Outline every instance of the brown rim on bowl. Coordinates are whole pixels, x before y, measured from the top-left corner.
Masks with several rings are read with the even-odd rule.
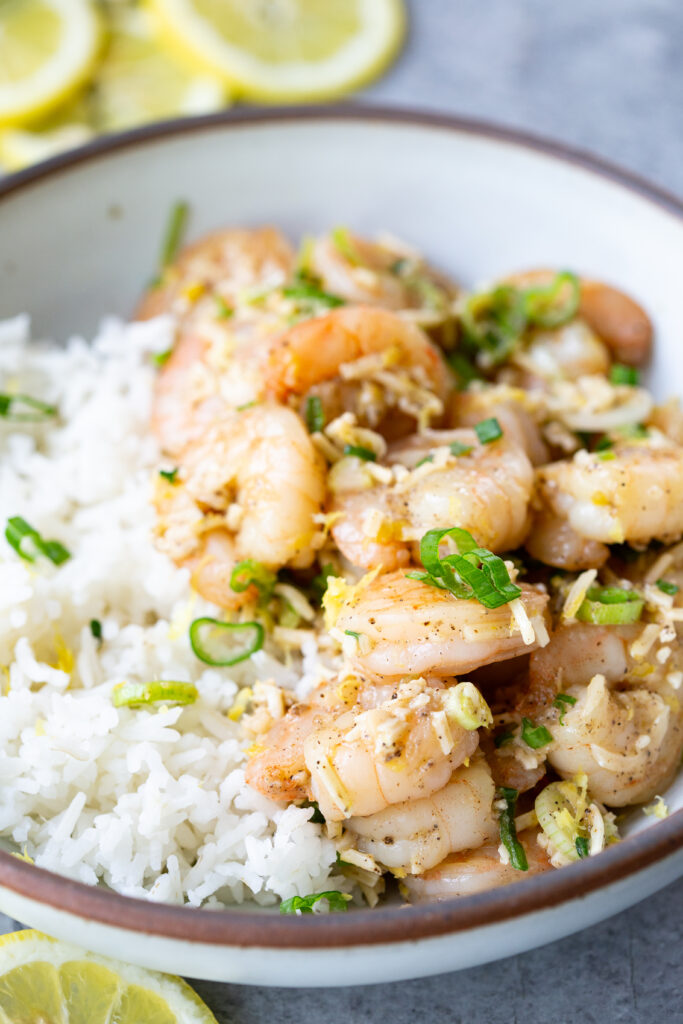
[[[0,885],[20,896],[101,924],[186,941],[231,946],[273,948],[327,948],[407,941],[465,931],[547,909],[588,895],[676,854],[683,846],[683,809],[670,818],[609,849],[595,859],[477,895],[406,908],[394,905],[344,914],[312,915],[294,918],[237,909],[205,910],[147,902],[64,878],[0,851]],[[280,122],[339,120],[375,121],[441,129],[511,144],[581,167],[647,199],[683,222],[683,203],[674,196],[631,173],[574,148],[509,128],[446,115],[371,106],[344,105],[318,108],[283,108],[259,111],[231,111],[195,118],[164,122],[95,141],[78,150],[58,156],[0,181],[0,201],[47,179],[118,151],[169,137],[211,130]]]

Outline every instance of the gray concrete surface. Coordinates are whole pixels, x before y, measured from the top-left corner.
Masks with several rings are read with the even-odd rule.
[[[364,96],[384,103],[418,106],[486,118],[541,133],[584,147],[650,178],[674,192],[683,193],[683,60],[683,2],[679,0],[574,0],[569,4],[546,0],[410,0],[411,30],[407,47],[396,66]],[[223,1024],[509,1024],[683,1024],[683,972],[680,953],[683,934],[683,880],[602,925],[539,950],[465,972],[397,984],[329,991],[264,989],[198,983],[197,987]],[[0,934],[13,925],[0,915]]]

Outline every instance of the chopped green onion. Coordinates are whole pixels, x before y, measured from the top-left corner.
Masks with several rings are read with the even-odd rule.
[[[89,624],[91,633],[94,638],[98,641],[102,641],[102,629],[101,622],[96,619],[92,619]]]
[[[363,446],[357,446],[349,444],[345,444],[343,451],[345,456],[353,456],[365,461],[376,461],[377,455],[373,450]]]
[[[395,260],[388,268],[391,273],[397,276],[402,276],[411,269],[412,265],[411,261],[404,257],[402,257]]]
[[[639,373],[637,369],[633,367],[621,364],[614,364],[610,369],[609,378],[611,383],[615,385],[620,385],[637,386],[639,382]]]
[[[351,237],[348,229],[339,225],[331,231],[331,237],[335,246],[342,256],[350,263],[355,266],[362,265],[362,260],[358,251]]]
[[[308,820],[313,823],[320,824],[324,824],[326,820],[320,810],[318,803],[315,801],[304,800],[300,806],[306,809],[312,808],[313,812],[311,816]]]
[[[481,380],[481,375],[471,361],[461,352],[456,351],[448,354],[446,358],[448,365],[458,379],[458,386],[459,390],[463,390],[474,380]]]
[[[70,558],[70,553],[60,542],[53,540],[46,540],[21,517],[12,517],[8,519],[5,531],[5,536],[8,542],[21,558],[33,563],[37,555],[41,554],[45,556],[56,565],[60,565]]]
[[[575,616],[581,621],[602,625],[621,625],[634,623],[639,620],[645,603],[642,598],[637,592],[626,590],[616,587],[606,587],[594,586],[589,588],[584,599]]]
[[[179,471],[179,467],[175,467],[170,470],[159,470],[159,475],[170,483],[175,485],[176,481],[177,475]]]
[[[458,441],[450,443],[449,449],[450,453],[455,456],[466,455],[472,452],[473,448]]]
[[[476,545],[476,541],[468,531],[456,527],[449,529],[428,531],[422,538],[420,546],[420,556],[426,573],[407,573],[408,577],[451,592],[457,598],[466,599],[477,598],[485,607],[493,609],[514,600],[521,595],[521,589],[512,582],[504,562],[491,552]],[[458,549],[458,553],[441,558],[439,554],[440,543],[444,537],[452,538]]]
[[[320,603],[327,588],[327,582],[330,577],[338,577],[339,574],[332,563],[326,563],[321,569],[320,573],[314,577],[311,584],[311,588],[313,592],[313,597]]]
[[[574,317],[578,311],[580,299],[580,284],[577,276],[567,270],[557,273],[553,282],[547,286],[532,287],[522,290],[523,305],[529,325],[549,329],[558,327],[566,323]]]
[[[333,294],[322,290],[313,283],[305,282],[283,288],[283,292],[284,297],[297,300],[302,300],[306,303],[314,303],[329,308],[335,308],[345,304],[345,300],[339,296]]]
[[[423,457],[416,463],[415,468],[418,468],[423,465],[434,461],[434,457],[432,453],[428,455]]]
[[[589,856],[589,847],[588,838],[581,836],[577,836],[575,839],[575,847],[579,858],[582,859]]]
[[[145,683],[131,683],[125,682],[115,685],[112,691],[112,701],[115,707],[131,707],[166,702],[187,705],[194,703],[199,695],[196,686],[192,683],[162,680]]]
[[[360,640],[361,633],[351,630],[346,629],[344,632],[347,635],[352,637],[358,641]]]
[[[293,914],[298,911],[302,913],[312,913],[314,905],[322,899],[327,900],[331,911],[346,911],[348,902],[353,898],[348,894],[337,891],[328,891],[301,897],[297,895],[280,903],[280,914]]]
[[[311,395],[307,397],[305,412],[305,418],[307,427],[310,433],[314,433],[321,432],[325,425],[325,417],[320,397],[315,395]]]
[[[497,750],[499,747],[506,745],[513,740],[515,734],[514,730],[507,729],[494,737],[494,745]]]
[[[259,593],[259,603],[266,603],[271,598],[278,576],[257,560],[248,559],[240,562],[233,569],[230,580],[231,589],[237,593],[243,593],[252,585],[256,587]]]
[[[39,422],[56,416],[58,411],[56,407],[24,394],[14,394],[0,393],[0,417],[13,422]]]
[[[658,589],[664,593],[672,596],[676,594],[680,589],[678,585],[660,578],[655,582]]]
[[[223,320],[229,319],[233,316],[235,311],[233,307],[229,306],[223,297],[216,294],[214,298],[217,312],[216,313],[218,319]]]
[[[546,727],[542,725],[535,726],[529,718],[522,717],[522,725],[521,738],[531,749],[539,749],[551,743],[553,739],[552,735]]]
[[[167,225],[161,252],[161,266],[162,270],[168,267],[174,260],[181,245],[186,226],[189,210],[189,205],[183,201],[176,202],[171,211]]]
[[[215,666],[231,666],[246,660],[263,647],[265,633],[263,626],[259,622],[227,623],[206,616],[194,620],[190,625],[189,636],[192,649],[196,656],[204,663]]]
[[[560,726],[564,726],[564,717],[569,707],[575,705],[577,702],[577,698],[565,693],[558,693],[555,697],[552,703],[552,706],[560,710],[559,721]]]
[[[461,323],[465,347],[473,354],[478,364],[493,367],[507,359],[519,341],[526,327],[527,322],[522,295],[518,289],[508,285],[500,285],[490,292],[474,295],[468,300],[461,314]]]
[[[609,450],[605,450],[607,451],[602,451],[597,454],[597,458],[601,461],[610,461],[615,460],[616,456],[614,452]]]
[[[170,348],[159,353],[152,354],[152,362],[159,368],[164,366],[171,356],[174,349]]]
[[[640,440],[648,438],[651,435],[649,430],[643,423],[639,423],[635,424],[626,424],[616,429],[621,436],[628,440]]]
[[[518,790],[502,786],[499,791],[501,799],[505,801],[505,806],[500,812],[499,819],[500,839],[508,853],[511,865],[518,871],[528,871],[528,862],[524,848],[517,837],[515,822],[515,809],[518,796]]]
[[[607,437],[603,437],[596,443],[595,448],[596,451],[604,451],[612,448],[614,444],[613,440]]]
[[[251,400],[240,405],[236,407],[236,411],[240,412],[245,411],[249,409],[254,407],[259,404],[257,400]]]
[[[503,431],[497,418],[492,417],[479,422],[475,425],[474,429],[481,444],[487,444],[499,439],[503,436]]]

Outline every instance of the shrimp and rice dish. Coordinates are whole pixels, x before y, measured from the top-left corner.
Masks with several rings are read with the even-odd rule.
[[[681,761],[683,652],[678,642],[683,616],[683,415],[675,399],[660,405],[639,381],[654,341],[648,313],[616,287],[563,269],[522,271],[467,291],[390,234],[367,240],[342,227],[293,247],[275,228],[223,229],[183,249],[180,240],[187,208],[181,203],[172,213],[158,275],[129,323],[107,319],[92,343],[76,336],[64,346],[33,339],[24,314],[0,323],[0,834],[17,854],[42,867],[132,896],[209,907],[252,901],[294,913],[335,911],[397,897],[410,902],[468,895],[593,857],[618,840],[625,812],[667,816],[666,791]]]

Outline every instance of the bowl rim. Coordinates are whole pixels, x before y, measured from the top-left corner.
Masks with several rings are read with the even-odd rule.
[[[289,949],[335,948],[402,942],[464,932],[553,908],[614,884],[679,852],[683,846],[683,809],[603,853],[599,857],[488,892],[435,903],[360,909],[348,914],[305,915],[299,919],[239,908],[212,910],[152,902],[81,883],[32,865],[0,849],[0,886],[15,895],[100,924],[175,940],[246,948]],[[578,148],[525,131],[481,120],[422,110],[348,103],[321,107],[290,107],[225,111],[200,117],[169,120],[100,139],[6,177],[0,184],[0,202],[42,182],[118,152],[175,136],[186,136],[208,130],[306,122],[355,121],[433,128],[511,145],[579,167],[650,201],[675,219],[683,223],[683,200],[629,171]]]

